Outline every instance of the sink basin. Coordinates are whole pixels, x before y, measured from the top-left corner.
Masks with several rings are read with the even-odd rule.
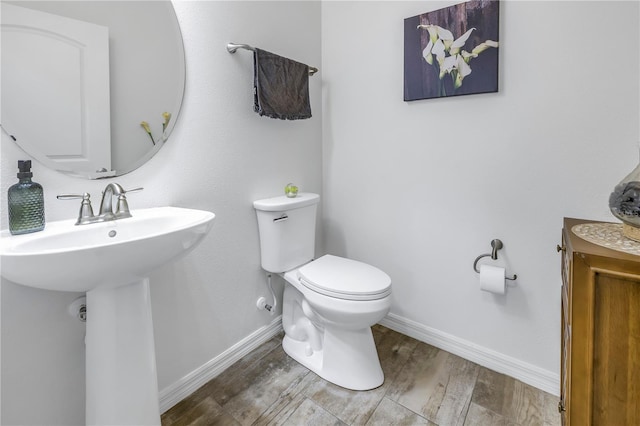
[[[86,292],[86,423],[92,425],[160,425],[155,349],[151,310],[149,272],[187,253],[197,245],[211,229],[215,215],[207,211],[170,207],[133,210],[132,217],[103,223],[75,226],[75,219],[47,223],[44,231],[12,237],[8,231],[0,232],[0,272],[6,279],[22,285],[50,290]]]
[[[132,211],[133,217],[109,222],[75,226],[75,220],[69,220],[47,223],[44,231],[22,235],[12,236],[5,230],[0,235],[1,274],[8,280],[27,286],[50,290],[85,292],[99,287],[118,286],[146,278],[152,270],[186,253],[198,243],[211,229],[215,215],[208,211],[171,207],[160,207]]]

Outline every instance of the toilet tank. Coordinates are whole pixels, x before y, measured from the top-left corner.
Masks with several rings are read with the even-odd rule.
[[[294,198],[282,196],[254,201],[253,205],[256,210],[259,230],[262,268],[269,272],[277,273],[289,271],[314,259],[316,218],[316,212],[319,201],[319,195],[311,193],[300,193]]]

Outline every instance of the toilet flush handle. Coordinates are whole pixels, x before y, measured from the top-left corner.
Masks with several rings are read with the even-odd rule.
[[[280,216],[281,217],[275,218],[274,217],[273,222],[279,222],[283,221],[288,220],[288,215],[285,213]]]

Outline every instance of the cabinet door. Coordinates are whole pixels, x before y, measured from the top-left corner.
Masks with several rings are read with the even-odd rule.
[[[595,294],[593,348],[593,425],[640,425],[640,276],[625,274],[614,271],[594,270]]]
[[[4,128],[17,138],[22,148],[33,154],[37,153],[37,158],[46,158],[47,165],[54,169],[81,171],[92,175],[111,170],[109,54],[109,33],[106,27],[10,4],[3,1],[1,5],[1,47],[2,51],[1,72],[1,122]]]
[[[561,414],[562,425],[569,425],[570,391],[571,359],[571,320],[570,311],[571,307],[570,303],[571,275],[571,258],[566,248],[566,244],[563,237],[562,268],[562,289],[561,312],[561,380],[560,399],[558,409]]]

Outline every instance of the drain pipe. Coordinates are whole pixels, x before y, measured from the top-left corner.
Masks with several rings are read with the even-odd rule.
[[[271,273],[267,273],[267,285],[271,293],[273,301],[273,305],[266,304],[266,300],[264,297],[260,297],[257,302],[256,305],[259,310],[266,310],[272,315],[274,316],[277,305],[277,299],[274,291],[272,287],[271,278],[272,277]]]

